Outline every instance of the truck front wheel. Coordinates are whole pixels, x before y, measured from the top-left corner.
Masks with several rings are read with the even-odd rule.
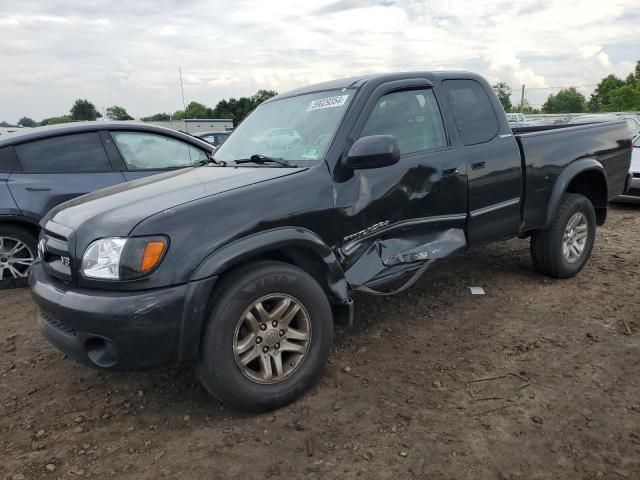
[[[591,202],[582,194],[565,194],[551,225],[548,229],[537,231],[531,236],[531,256],[536,269],[543,274],[557,278],[568,278],[574,276],[582,269],[589,257],[595,240],[596,220],[594,208]]]
[[[256,412],[278,408],[295,400],[310,388],[320,376],[328,358],[333,336],[333,321],[330,305],[323,290],[313,277],[295,266],[280,262],[262,261],[238,267],[224,276],[213,294],[213,307],[203,335],[196,365],[196,373],[204,387],[213,395],[224,403],[239,409]]]

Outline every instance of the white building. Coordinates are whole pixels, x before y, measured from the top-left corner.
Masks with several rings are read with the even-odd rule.
[[[202,132],[218,131],[223,132],[229,131],[233,129],[233,119],[186,119],[184,120],[162,121],[157,121],[145,122],[151,124],[170,128],[176,130],[192,134]]]

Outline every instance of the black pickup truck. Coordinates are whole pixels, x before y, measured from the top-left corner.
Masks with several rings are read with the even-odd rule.
[[[478,75],[458,72],[416,72],[351,78],[310,86],[276,96],[258,107],[214,154],[208,166],[167,173],[94,192],[56,207],[42,221],[38,260],[28,279],[43,333],[52,344],[75,359],[98,368],[123,370],[192,363],[204,387],[225,403],[254,412],[275,408],[295,400],[319,377],[330,352],[334,322],[352,322],[352,293],[392,294],[410,286],[431,265],[487,243],[512,237],[531,237],[532,263],[541,273],[559,278],[574,276],[589,259],[597,226],[605,222],[608,201],[627,189],[632,143],[625,122],[565,127],[534,127],[512,130],[490,85]]]

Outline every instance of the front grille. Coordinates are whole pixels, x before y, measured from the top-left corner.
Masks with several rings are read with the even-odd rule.
[[[47,314],[43,312],[39,312],[42,319],[44,321],[53,328],[59,332],[69,337],[78,337],[78,330],[74,329],[55,319]]]
[[[635,178],[640,178],[640,172],[634,172],[633,174],[632,172],[632,177]]]
[[[68,238],[61,232],[57,231],[53,231],[48,227],[52,226],[50,221],[42,232],[40,241],[38,247],[39,255],[44,266],[48,273],[64,281],[72,281],[72,260],[70,252],[70,244]]]

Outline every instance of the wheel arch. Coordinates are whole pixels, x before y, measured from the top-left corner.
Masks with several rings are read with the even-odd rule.
[[[195,273],[193,279],[199,279],[223,274],[236,266],[253,261],[266,259],[282,261],[297,266],[312,275],[321,286],[327,295],[331,303],[335,305],[345,305],[350,304],[349,290],[342,268],[330,247],[318,236],[308,229],[295,227],[281,227],[253,234],[233,242],[213,252],[200,264]]]
[[[9,226],[21,228],[27,231],[32,234],[37,241],[40,229],[39,225],[37,221],[33,219],[19,215],[4,215],[0,214],[0,226]]]
[[[593,205],[596,213],[596,222],[599,226],[604,224],[607,215],[608,201],[608,183],[605,169],[599,161],[593,158],[584,158],[571,163],[563,169],[555,183],[548,206],[547,218],[543,228],[548,228],[557,214],[564,193],[578,193],[588,198]]]

